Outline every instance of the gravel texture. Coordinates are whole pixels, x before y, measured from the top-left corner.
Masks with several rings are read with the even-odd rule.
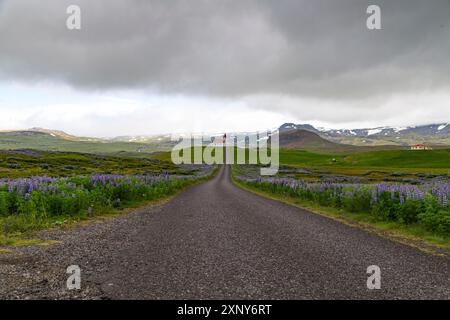
[[[189,188],[165,204],[156,205],[114,218],[72,229],[43,232],[43,238],[60,241],[47,247],[35,246],[15,248],[12,254],[0,254],[0,298],[7,299],[186,299],[450,299],[450,259],[443,257],[435,256],[289,205],[263,198],[234,186],[229,180],[229,168],[224,166],[213,180]],[[82,290],[66,290],[66,268],[70,265],[79,265],[82,271]],[[381,267],[381,290],[367,290],[367,268],[370,264]]]

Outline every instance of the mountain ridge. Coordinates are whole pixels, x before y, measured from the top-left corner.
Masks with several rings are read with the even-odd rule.
[[[412,145],[421,143],[437,147],[443,147],[450,146],[450,123],[441,123],[417,126],[399,127],[388,126],[380,127],[356,129],[329,129],[318,127],[305,123],[301,124],[289,123],[284,123],[279,128],[280,134],[288,131],[297,130],[302,130],[315,133],[320,137],[330,142],[351,146],[396,146],[407,147]],[[38,137],[47,137],[52,140],[57,138],[68,141],[80,141],[106,143],[115,143],[160,144],[174,144],[170,140],[171,134],[147,135],[138,135],[120,136],[109,138],[81,137],[67,133],[61,130],[55,130],[37,127],[21,130],[4,130],[0,131],[0,136],[5,138],[14,136],[18,138],[22,136],[28,139],[33,136]],[[237,133],[228,132],[230,136]],[[320,145],[324,145],[322,142],[316,141]]]
[[[285,123],[279,127],[280,132],[296,129],[307,130],[315,133],[326,139],[339,143],[347,144],[368,146],[373,145],[390,145],[407,146],[419,143],[422,143],[439,146],[450,145],[450,123],[441,123],[417,126],[399,127],[388,126],[371,128],[353,129],[333,129],[317,128],[309,124],[305,124]]]

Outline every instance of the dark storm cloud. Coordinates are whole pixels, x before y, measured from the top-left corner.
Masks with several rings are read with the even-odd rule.
[[[148,88],[162,92],[227,97],[268,94],[323,98],[356,99],[388,95],[395,92],[444,88],[450,84],[450,64],[447,56],[450,51],[450,2],[443,0],[420,1],[412,0],[369,1],[361,0],[276,0],[237,0],[233,1],[183,0],[158,1],[132,0],[0,0],[0,79],[33,81],[37,80],[63,81],[81,89]],[[82,10],[82,31],[70,31],[65,28],[66,9],[69,4],[78,4]],[[382,11],[382,31],[369,31],[366,27],[366,9],[369,4],[379,4]]]

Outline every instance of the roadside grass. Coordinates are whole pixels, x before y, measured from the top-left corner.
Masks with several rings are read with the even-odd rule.
[[[347,225],[368,231],[383,237],[415,247],[423,251],[434,254],[450,256],[450,238],[430,232],[423,227],[417,224],[407,225],[392,221],[381,221],[367,213],[355,213],[332,207],[328,207],[320,205],[312,201],[303,200],[290,196],[277,194],[254,187],[232,178],[233,183],[245,190],[249,191],[264,197],[283,202],[338,221]]]
[[[9,236],[0,235],[0,247],[3,246],[12,246],[16,247],[27,246],[37,245],[42,246],[47,246],[52,244],[56,242],[57,241],[34,239],[29,239],[23,238],[27,236],[24,234],[22,235],[18,234],[16,235],[7,235]],[[2,248],[0,248],[0,254],[3,253],[11,253],[12,251],[13,250]]]
[[[86,212],[81,212],[75,215],[69,216],[65,215],[59,216],[54,216],[36,219],[26,215],[19,215],[0,217],[0,247],[10,247],[34,245],[39,245],[46,246],[55,242],[51,241],[38,239],[38,232],[43,230],[72,228],[87,223],[115,217],[132,212],[140,208],[144,208],[148,206],[166,202],[190,186],[201,183],[215,176],[219,168],[215,168],[210,176],[201,178],[188,180],[181,188],[177,189],[170,193],[163,194],[158,198],[150,200],[143,200],[125,201],[117,208],[110,207],[98,208],[91,216]],[[0,248],[0,253],[9,253],[12,251],[8,248]]]
[[[134,209],[151,205],[171,198],[175,194],[168,194],[161,198],[148,201],[136,201],[124,203],[120,208],[105,208],[96,211],[94,215],[90,216],[86,213],[82,213],[72,216],[63,216],[49,217],[37,220],[25,215],[11,216],[0,218],[0,246],[16,246],[43,245],[49,242],[35,238],[38,232],[43,230],[58,229],[64,228],[65,229],[80,225],[83,223],[97,220],[100,218],[114,217],[127,212],[131,209]]]
[[[86,213],[82,213],[72,216],[64,216],[48,217],[39,219],[35,219],[30,216],[24,215],[19,215],[3,217],[0,218],[0,246],[17,246],[38,245],[46,242],[35,238],[34,238],[39,231],[59,228],[66,228],[77,225],[81,223],[94,220],[100,217],[111,216],[116,216],[130,208],[137,208],[141,206],[147,206],[167,198],[173,195],[166,195],[165,197],[158,199],[148,201],[124,203],[121,208],[106,208],[96,211],[94,215],[90,216]]]

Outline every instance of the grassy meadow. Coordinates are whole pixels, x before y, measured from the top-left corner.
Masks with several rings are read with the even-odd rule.
[[[381,150],[345,153],[316,153],[308,150],[290,149],[279,149],[280,172],[279,176],[283,176],[287,174],[297,176],[306,179],[319,179],[327,175],[338,175],[354,177],[358,177],[380,181],[389,181],[412,178],[433,178],[450,174],[450,149],[444,149],[423,151],[403,150]],[[166,162],[171,162],[171,152],[154,152],[150,158]],[[190,153],[192,162],[194,149],[193,148],[181,151]],[[254,166],[242,166],[243,170],[254,171]],[[248,161],[249,153],[248,148],[244,153]],[[234,156],[236,161],[238,150],[235,148]]]
[[[384,150],[344,154],[332,154],[314,153],[303,150],[282,149],[280,152],[280,164],[294,167],[323,168],[335,169],[337,171],[351,169],[369,170],[376,169],[382,169],[388,171],[398,171],[399,169],[411,172],[415,170],[427,172],[450,173],[450,149],[421,151],[405,150]]]
[[[87,153],[61,152],[30,150],[14,150],[10,151],[0,150],[0,178],[14,178],[38,176],[62,177],[97,173],[98,174],[152,174],[165,172],[173,174],[182,174],[187,172],[169,162],[152,158],[149,154],[139,157],[109,155],[102,155]]]
[[[280,170],[276,177],[260,177],[258,166],[234,165],[233,170],[234,181],[239,185],[256,192],[307,208],[310,210],[335,217],[359,221],[379,229],[408,236],[417,237],[450,248],[450,207],[447,202],[450,197],[450,149],[420,151],[404,150],[381,150],[365,152],[355,152],[346,154],[318,153],[304,150],[282,149],[280,153]]]

